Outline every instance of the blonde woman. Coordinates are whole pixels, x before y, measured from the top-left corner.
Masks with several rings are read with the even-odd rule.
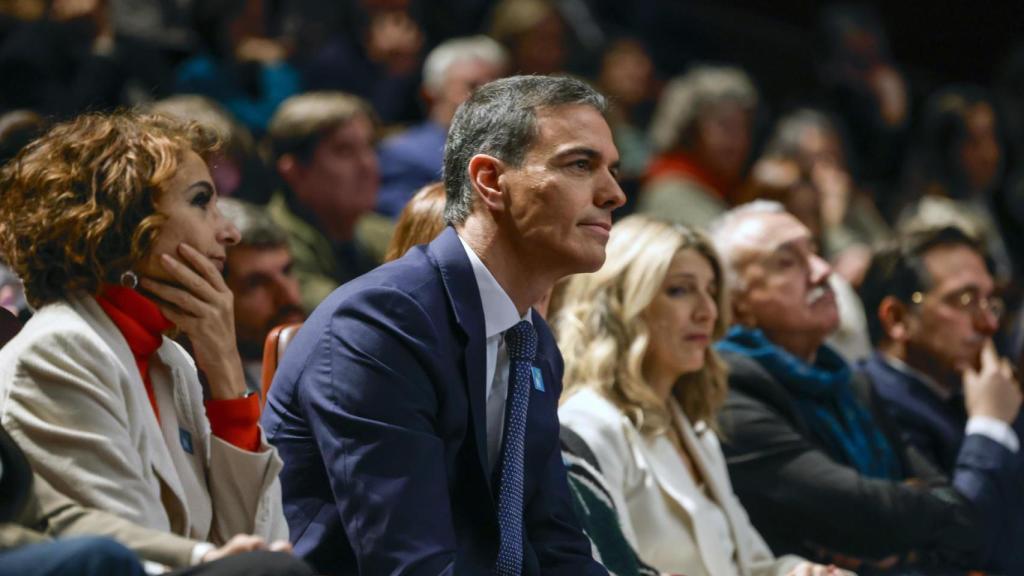
[[[625,535],[642,559],[661,571],[696,576],[815,574],[841,574],[839,569],[809,563],[795,556],[775,558],[734,496],[714,427],[715,414],[727,394],[724,367],[710,346],[726,329],[722,271],[713,249],[703,236],[684,227],[643,216],[626,217],[612,229],[605,265],[596,273],[571,277],[553,321],[559,345],[565,359],[565,392],[559,414],[562,424],[580,436],[593,452],[608,485]]]

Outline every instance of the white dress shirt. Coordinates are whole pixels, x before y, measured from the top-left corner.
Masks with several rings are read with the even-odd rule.
[[[524,320],[532,322],[530,309],[521,317],[513,302],[472,248],[460,236],[460,240],[470,261],[480,295],[484,318],[486,345],[486,416],[488,472],[492,474],[500,451],[503,430],[508,384],[509,358],[503,336],[504,332]]]

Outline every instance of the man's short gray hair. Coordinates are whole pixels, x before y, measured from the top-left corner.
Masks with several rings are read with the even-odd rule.
[[[738,206],[729,210],[711,222],[708,228],[708,235],[722,261],[723,271],[727,285],[735,292],[741,291],[745,288],[741,277],[738,258],[736,257],[734,232],[739,223],[743,220],[753,215],[787,213],[784,205],[776,201],[759,199]]]
[[[484,34],[467,37],[453,38],[441,43],[430,52],[425,60],[423,68],[423,85],[426,92],[431,95],[436,95],[445,83],[448,70],[455,64],[466,61],[481,60],[499,68],[505,68],[508,58],[506,51],[499,43]]]
[[[480,87],[456,112],[446,141],[444,157],[444,180],[447,198],[444,217],[447,224],[462,224],[470,214],[473,204],[473,191],[468,173],[469,159],[478,154],[491,155],[513,167],[519,167],[537,135],[536,109],[570,105],[587,105],[604,114],[607,108],[606,98],[582,81],[571,77],[526,75],[499,79]]]

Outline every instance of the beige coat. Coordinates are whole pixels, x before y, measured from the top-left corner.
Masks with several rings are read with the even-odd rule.
[[[259,452],[249,453],[211,435],[195,365],[180,346],[166,338],[150,363],[150,374],[160,414],[158,423],[128,344],[117,327],[90,296],[44,306],[0,352],[0,416],[5,427],[26,454],[37,474],[57,490],[83,505],[112,512],[141,526],[219,545],[237,533],[251,533],[270,538],[287,538],[277,475],[282,461],[264,439]]]
[[[166,532],[141,527],[115,515],[82,506],[53,489],[40,476],[33,480],[33,493],[17,522],[0,524],[0,551],[28,544],[46,541],[52,538],[92,535],[108,536],[114,538],[138,554],[140,558],[173,568],[188,567],[192,561],[192,554],[198,542]]]
[[[561,423],[580,435],[594,453],[612,494],[624,534],[642,559],[660,571],[695,576],[725,576],[736,573],[727,557],[723,557],[716,542],[721,536],[699,511],[695,501],[697,489],[684,462],[666,435],[642,436],[621,410],[594,390],[584,389],[573,394],[558,411]],[[802,560],[794,556],[775,557],[753,526],[732,490],[723,455],[716,436],[712,431],[704,429],[698,434],[678,408],[673,404],[684,440],[707,484],[709,495],[721,508],[726,518],[735,550],[736,566],[742,576],[771,576],[785,574]]]

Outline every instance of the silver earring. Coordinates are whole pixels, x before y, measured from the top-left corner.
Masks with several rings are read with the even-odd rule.
[[[125,287],[132,289],[136,288],[138,284],[138,278],[136,274],[131,270],[127,270],[121,274],[120,279],[120,284]]]

